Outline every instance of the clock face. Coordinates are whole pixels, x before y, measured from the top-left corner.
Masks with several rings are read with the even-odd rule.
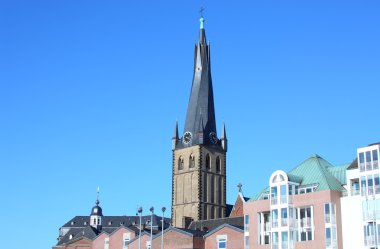
[[[210,140],[213,144],[215,144],[219,141],[218,140],[217,136],[215,132],[210,132],[209,136]]]
[[[184,144],[188,144],[191,140],[192,139],[192,135],[191,132],[188,131],[184,133],[183,138],[183,142]]]

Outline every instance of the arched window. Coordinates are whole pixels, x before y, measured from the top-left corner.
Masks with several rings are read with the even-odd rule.
[[[216,172],[219,173],[221,172],[221,165],[220,158],[221,157],[217,156],[216,161]]]
[[[183,170],[184,166],[184,161],[182,156],[180,156],[178,160],[178,170]]]
[[[194,168],[195,166],[195,158],[193,154],[192,153],[189,157],[189,168]]]
[[[207,154],[206,157],[206,168],[207,170],[211,170],[211,162],[209,154]]]

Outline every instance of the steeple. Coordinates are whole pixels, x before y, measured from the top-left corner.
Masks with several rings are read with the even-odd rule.
[[[100,201],[99,200],[99,194],[100,190],[98,186],[97,191],[97,198],[95,204],[96,205],[92,208],[90,218],[90,225],[95,228],[97,229],[101,229],[102,225],[102,218],[103,214],[102,213],[102,209],[99,205]]]
[[[187,110],[184,132],[184,137],[183,144],[186,146],[190,146],[198,144],[213,144],[217,141],[216,136],[216,126],[214,104],[212,80],[211,75],[210,52],[210,44],[206,44],[206,36],[204,26],[204,18],[201,16],[200,21],[199,42],[195,45],[194,72],[190,97]]]

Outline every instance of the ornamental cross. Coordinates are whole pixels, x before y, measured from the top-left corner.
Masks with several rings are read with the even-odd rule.
[[[240,182],[237,186],[238,188],[238,192],[242,192],[242,186],[243,186]]]
[[[202,18],[203,18],[203,13],[205,9],[203,6],[201,6],[200,11],[199,11]]]

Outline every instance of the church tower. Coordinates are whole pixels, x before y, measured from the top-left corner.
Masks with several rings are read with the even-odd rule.
[[[210,58],[210,44],[207,44],[204,26],[204,19],[202,16],[200,20],[199,42],[195,45],[194,62],[194,72],[193,79],[183,135],[180,137],[178,131],[178,122],[176,124],[172,141],[173,159],[172,198],[172,226],[178,227],[187,228],[191,221],[221,218],[226,216],[226,163],[227,139],[224,124],[223,125],[221,137],[217,136],[214,105]]]

